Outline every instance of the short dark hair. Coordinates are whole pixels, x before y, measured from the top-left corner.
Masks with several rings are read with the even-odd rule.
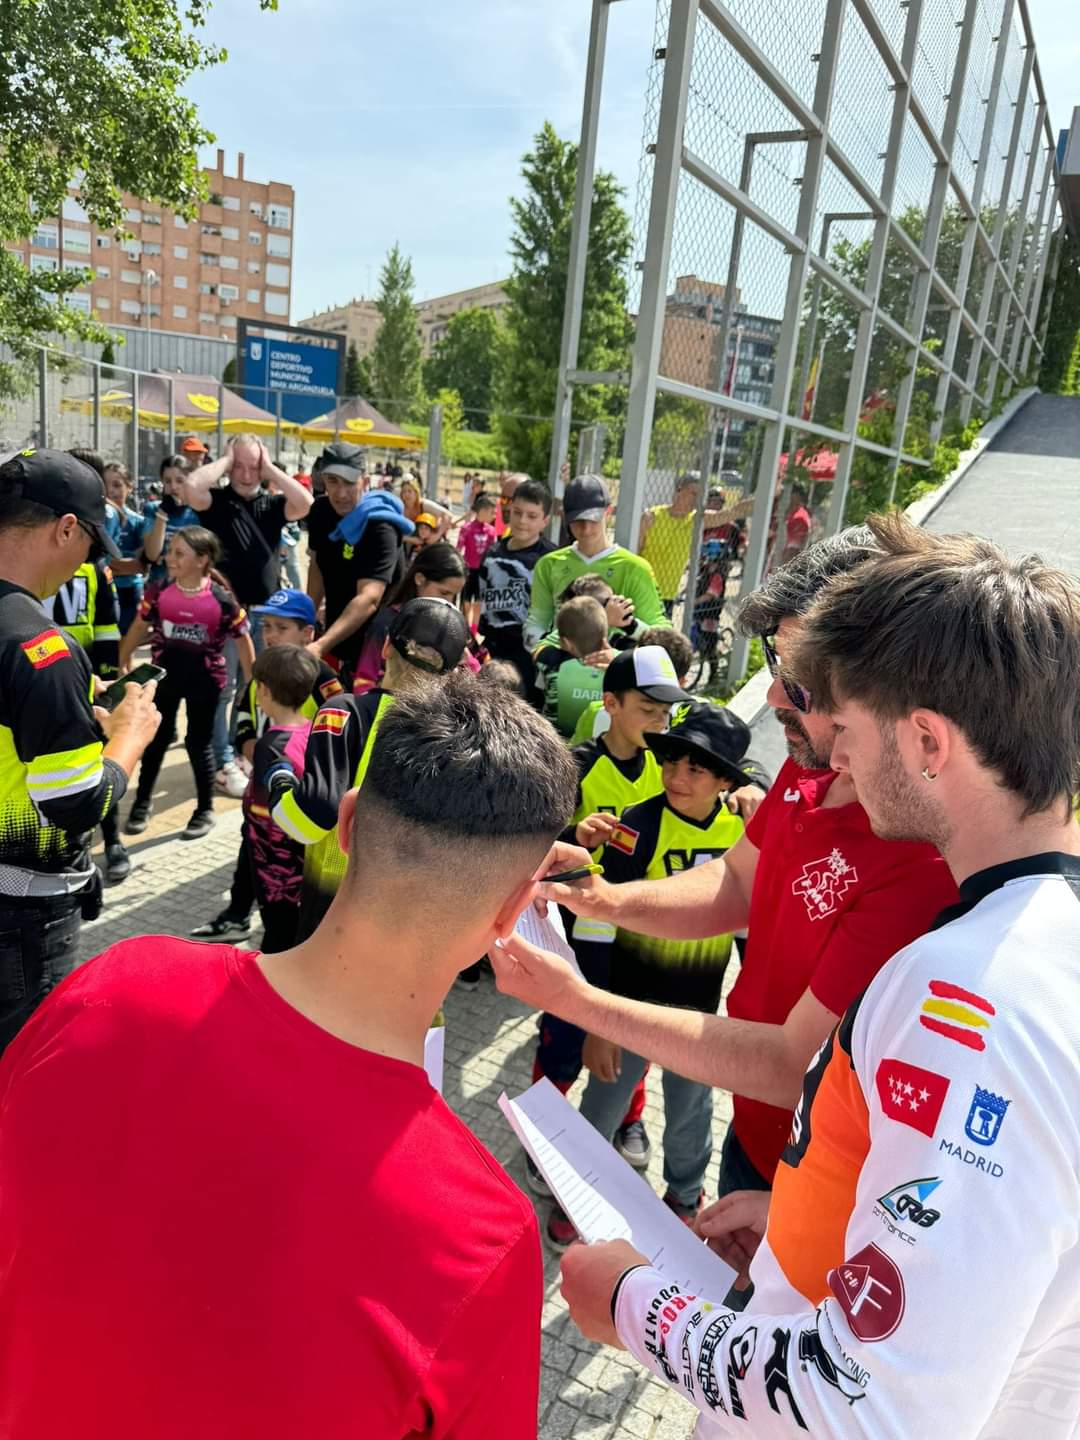
[[[53,523],[59,518],[56,513],[47,507],[18,495],[0,494],[0,531],[36,529],[41,526]],[[3,483],[3,467],[0,467],[0,488]]]
[[[658,625],[643,632],[636,642],[637,645],[658,645],[666,651],[671,659],[677,676],[681,679],[688,674],[693,658],[693,648],[687,636],[668,625]]]
[[[252,672],[253,678],[266,686],[275,702],[297,711],[311,696],[319,671],[318,662],[305,648],[293,645],[280,645],[267,648],[256,657]]]
[[[531,479],[525,479],[518,484],[511,497],[511,504],[518,499],[528,503],[540,505],[545,515],[550,515],[553,503],[553,498],[547,485],[540,481]]]
[[[465,579],[467,574],[466,564],[461,554],[455,547],[444,541],[439,541],[418,550],[409,568],[385,598],[384,605],[402,605],[417,597],[416,577],[437,581],[458,578]]]
[[[425,682],[398,698],[380,722],[356,805],[350,875],[364,885],[368,876],[423,874],[428,892],[436,875],[459,876],[466,857],[474,874],[489,873],[506,894],[528,874],[569,821],[576,803],[576,770],[570,754],[549,723],[522,700],[499,686],[485,685],[472,674],[459,670],[436,682]]]
[[[774,572],[745,599],[738,612],[737,623],[742,634],[750,636],[774,635],[783,620],[802,616],[811,606],[824,586],[838,576],[846,573],[880,553],[880,547],[873,531],[866,525],[850,526],[835,535],[815,542]]]
[[[124,468],[113,465],[107,466],[98,452],[86,447],[74,447],[69,449],[68,453],[94,470],[100,479],[104,479],[105,468]]]
[[[612,586],[600,576],[594,573],[589,572],[575,578],[564,590],[558,598],[558,603],[561,605],[574,598],[589,596],[604,606],[614,593]]]
[[[1069,804],[1080,783],[1080,708],[1075,695],[1080,666],[1080,588],[1074,578],[1048,566],[1036,555],[1012,557],[989,540],[968,534],[932,534],[897,514],[870,517],[868,524],[881,553],[823,590],[785,659],[785,666],[813,695],[815,708],[828,712],[849,697],[885,721],[896,720],[921,707],[939,713],[958,727],[981,763],[1024,802],[1023,816],[1039,813],[1064,800]]]
[[[220,562],[222,555],[222,545],[217,535],[205,527],[198,525],[181,527],[173,533],[172,539],[180,538],[201,558],[210,560],[211,568]]]
[[[585,654],[590,654],[603,646],[607,636],[607,619],[604,609],[596,599],[588,596],[579,596],[566,601],[560,606],[556,616],[556,628],[560,639],[568,641],[578,650]]]
[[[475,497],[473,504],[473,509],[478,510],[481,508],[495,509],[497,504],[496,498],[485,492]]]

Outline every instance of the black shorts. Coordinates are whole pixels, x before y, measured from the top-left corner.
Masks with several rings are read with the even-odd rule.
[[[480,568],[475,569],[469,569],[461,597],[463,602],[475,601],[481,599]]]

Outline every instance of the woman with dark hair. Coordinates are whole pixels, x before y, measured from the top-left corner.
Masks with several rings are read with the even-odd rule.
[[[183,455],[176,454],[164,457],[159,468],[159,474],[163,490],[163,498],[152,506],[148,503],[145,512],[153,515],[154,523],[143,544],[143,552],[150,565],[149,580],[164,583],[168,577],[167,567],[162,557],[175,533],[185,527],[199,525],[198,515],[183,499],[183,484],[190,467]]]
[[[457,606],[467,575],[465,561],[460,553],[447,542],[436,542],[418,551],[409,568],[389,593],[386,602],[368,624],[362,649],[356,663],[353,676],[353,693],[361,693],[378,685],[382,679],[383,669],[382,649],[392,620],[403,604],[417,597],[440,598]]]
[[[189,526],[176,531],[170,543],[166,563],[170,582],[164,585],[152,583],[147,587],[138,616],[121,643],[121,672],[128,670],[134,650],[149,638],[154,662],[166,669],[154,699],[163,719],[141,762],[135,800],[124,831],[135,835],[145,830],[150,817],[153,790],[164,756],[174,732],[180,703],[186,704],[186,747],[196,783],[196,808],[180,839],[201,839],[212,827],[214,762],[211,741],[215,714],[226,675],[224,648],[227,638],[235,639],[245,681],[249,681],[255,652],[244,608],[212,568],[222,553],[216,535],[201,526]]]

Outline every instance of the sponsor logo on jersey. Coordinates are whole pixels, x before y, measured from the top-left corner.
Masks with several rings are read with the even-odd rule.
[[[634,855],[639,837],[639,832],[624,824],[620,823],[613,831],[608,843],[617,850],[627,855]]]
[[[349,711],[335,708],[325,708],[319,710],[312,727],[312,733],[325,732],[340,736],[345,730],[349,717]]]
[[[61,659],[70,658],[70,650],[64,637],[58,630],[50,628],[20,645],[24,655],[35,669],[47,668]]]
[[[849,1358],[840,1346],[824,1307],[818,1307],[816,1328],[801,1332],[798,1341],[798,1356],[802,1370],[807,1371],[812,1365],[824,1382],[836,1389],[851,1405],[865,1397],[864,1391],[870,1380],[869,1372]],[[823,1332],[823,1327],[828,1331],[827,1337]]]
[[[981,996],[950,982],[932,979],[929,983],[930,994],[921,1005],[920,1024],[934,1033],[976,1051],[984,1051],[986,1047],[984,1032],[989,1029],[991,1017],[996,1013],[994,1005]]]
[[[719,1389],[720,1366],[714,1363],[722,1339],[737,1317],[733,1312],[722,1313],[712,1320],[702,1337],[696,1370],[696,1378],[702,1396],[712,1410],[726,1411],[726,1406]]]
[[[800,793],[798,789],[789,787],[784,790],[783,800],[790,803],[797,802],[800,798]]]
[[[831,1271],[827,1277],[827,1283],[843,1309],[854,1334],[866,1343],[882,1341],[893,1334],[901,1322],[906,1304],[904,1284],[900,1270],[888,1255],[874,1243],[865,1247]]]
[[[942,1182],[935,1176],[905,1182],[879,1197],[874,1207],[874,1213],[898,1239],[910,1245],[915,1244],[915,1238],[902,1227],[906,1225],[927,1229],[933,1226],[940,1218],[940,1211],[929,1207],[926,1202]]]
[[[934,1134],[951,1083],[948,1078],[896,1058],[886,1058],[880,1063],[876,1073],[876,1086],[883,1112],[888,1117],[917,1130],[931,1138]]]
[[[329,679],[319,686],[318,694],[325,700],[343,692],[343,687],[340,681],[336,679]]]
[[[778,1400],[779,1395],[785,1398],[793,1419],[799,1428],[806,1430],[807,1426],[798,1408],[792,1393],[788,1371],[788,1356],[790,1347],[791,1333],[789,1329],[777,1328],[773,1330],[773,1350],[766,1360],[763,1369],[766,1394],[770,1407],[776,1414],[782,1414]]]
[[[733,1338],[728,1351],[727,1376],[732,1415],[738,1418],[746,1419],[745,1411],[738,1388],[737,1382],[745,1379],[755,1354],[757,1339],[757,1327],[752,1325]]]
[[[976,1087],[964,1128],[966,1136],[977,1145],[988,1147],[995,1144],[1011,1101],[982,1088]]]
[[[802,872],[792,883],[792,893],[803,898],[811,921],[820,920],[834,913],[846,893],[858,880],[857,869],[847,861],[838,848],[834,848],[829,855],[807,863]]]
[[[989,1160],[986,1156],[948,1139],[942,1139],[939,1144],[939,1151],[943,1152],[962,1163],[984,1173],[990,1178],[1002,1178],[1005,1172],[1004,1168],[1000,1163]]]

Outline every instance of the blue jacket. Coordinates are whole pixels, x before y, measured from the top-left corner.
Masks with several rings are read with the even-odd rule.
[[[387,522],[394,526],[402,536],[414,534],[414,523],[404,516],[402,500],[387,491],[373,491],[365,496],[351,512],[340,521],[329,537],[332,541],[343,541],[354,546],[359,543],[369,523],[374,520]]]

